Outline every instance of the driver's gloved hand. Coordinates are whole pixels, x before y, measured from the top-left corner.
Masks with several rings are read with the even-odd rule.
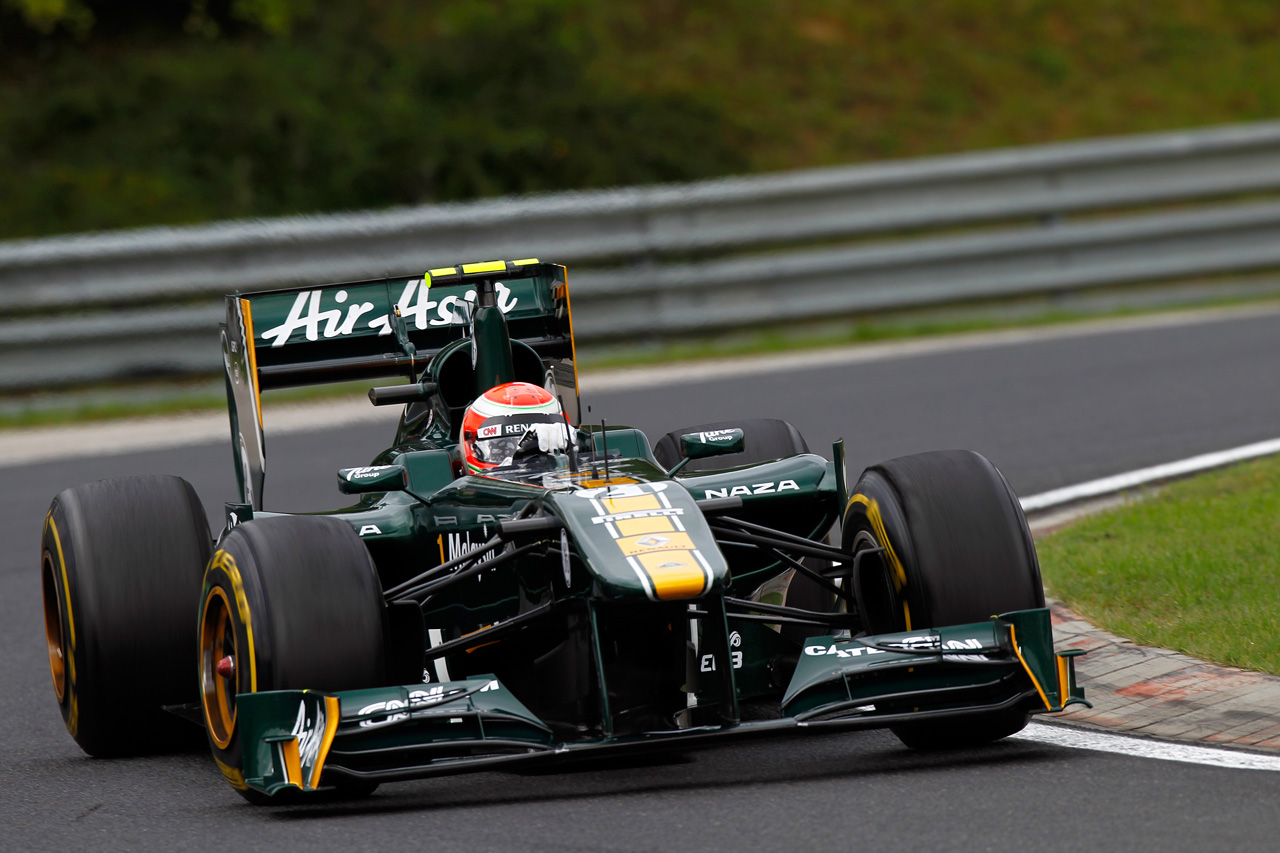
[[[545,453],[564,451],[568,446],[569,438],[568,434],[569,428],[566,423],[539,423],[532,426],[537,435],[537,441],[539,450]]]

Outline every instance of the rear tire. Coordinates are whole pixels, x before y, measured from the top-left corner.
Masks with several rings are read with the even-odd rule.
[[[251,521],[231,529],[209,561],[200,598],[198,684],[209,744],[221,772],[244,798],[255,803],[281,802],[245,787],[235,697],[251,692],[290,689],[311,689],[329,692],[379,686],[385,684],[385,612],[380,582],[368,550],[348,523],[324,516],[283,516]],[[234,670],[227,678],[217,673],[218,662],[227,656],[234,660]]]
[[[149,475],[98,481],[66,489],[53,500],[42,534],[42,579],[46,634],[56,697],[67,728],[83,750],[94,757],[120,757],[193,746],[200,741],[197,728],[165,710],[161,706],[195,702],[197,697],[190,678],[190,650],[196,643],[189,610],[198,597],[202,567],[209,560],[211,541],[204,509],[190,484],[175,476]]]
[[[999,471],[986,458],[974,452],[957,450],[925,453],[895,459],[867,469],[856,485],[844,518],[841,547],[850,552],[881,546],[889,549],[882,555],[865,559],[855,584],[866,630],[878,634],[984,621],[999,613],[1044,607],[1044,597],[1034,545],[1018,500]],[[957,748],[993,741],[1017,732],[1027,724],[1028,712],[1021,708],[943,721],[899,726],[891,729],[905,745],[915,749]]]
[[[749,419],[702,424],[667,433],[653,447],[654,458],[668,470],[681,460],[680,437],[689,433],[737,428],[744,430],[744,446],[742,452],[691,460],[680,473],[710,472],[767,461],[786,456],[809,452],[806,442],[796,427],[788,422],[778,419]]]

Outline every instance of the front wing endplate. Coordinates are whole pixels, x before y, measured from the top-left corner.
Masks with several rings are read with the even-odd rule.
[[[1007,613],[985,622],[902,633],[847,639],[825,636],[808,639],[782,701],[783,714],[802,720],[825,716],[894,715],[1009,705],[1021,695],[1035,696],[1028,708],[1035,712],[1062,711],[1067,705],[1087,702],[1075,681],[1073,659],[1081,650],[1053,653],[1050,613],[1046,608]]]

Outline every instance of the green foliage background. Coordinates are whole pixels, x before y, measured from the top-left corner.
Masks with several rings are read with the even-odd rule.
[[[736,0],[597,2],[590,0],[366,0],[324,4],[308,0],[0,0],[0,237],[431,202],[544,190],[638,184],[1274,117],[1280,113],[1280,5],[1268,0],[1072,0]]]

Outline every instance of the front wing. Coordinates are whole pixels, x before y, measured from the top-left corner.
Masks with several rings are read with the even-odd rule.
[[[962,724],[964,717],[1022,707],[1033,713],[1056,712],[1074,703],[1088,704],[1075,682],[1073,660],[1080,650],[1054,653],[1048,609],[1007,613],[982,623],[853,639],[818,636],[807,641],[776,718],[563,742],[495,678],[485,676],[433,685],[412,685],[330,693],[290,690],[243,695],[238,703],[245,784],[270,796],[288,789],[311,790],[343,780],[388,781],[476,771],[506,765],[552,761],[603,750],[624,751],[760,735],[777,735],[871,728],[946,719]]]

